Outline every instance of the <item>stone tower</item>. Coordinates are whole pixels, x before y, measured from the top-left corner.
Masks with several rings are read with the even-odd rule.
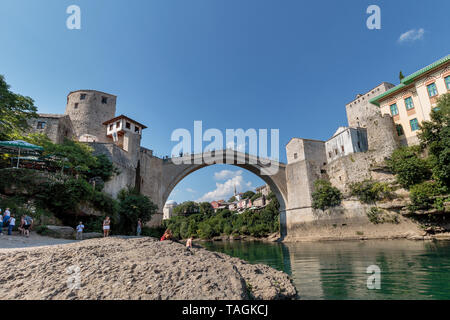
[[[381,94],[394,87],[391,83],[384,82],[379,85],[371,90],[363,94],[358,94],[354,100],[346,105],[346,111],[347,115],[348,123],[350,127],[360,127],[367,128],[368,117],[369,118],[380,112],[378,107],[370,103],[369,100]]]
[[[69,115],[73,125],[77,139],[81,141],[94,142],[110,142],[106,135],[106,129],[103,123],[108,120],[114,118],[116,110],[116,96],[103,92],[92,90],[79,90],[68,93],[67,102],[65,114]]]

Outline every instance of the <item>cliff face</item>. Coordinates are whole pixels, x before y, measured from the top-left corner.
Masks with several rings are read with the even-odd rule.
[[[288,275],[264,265],[251,265],[239,259],[208,251],[202,248],[195,248],[189,253],[183,245],[170,241],[160,242],[152,238],[126,239],[114,238],[88,240],[72,244],[26,249],[8,249],[0,250],[0,268],[5,271],[0,274],[0,296],[4,299],[159,299],[189,300],[193,299],[210,300],[228,299],[239,300],[252,298],[259,299],[291,299],[296,297],[296,291]],[[79,278],[79,289],[75,287]]]

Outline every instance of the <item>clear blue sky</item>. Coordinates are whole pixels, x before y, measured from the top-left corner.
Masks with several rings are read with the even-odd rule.
[[[143,145],[162,155],[169,154],[174,144],[169,138],[175,128],[192,128],[194,120],[202,120],[205,128],[280,128],[281,160],[285,159],[284,145],[293,137],[328,139],[339,125],[346,125],[345,106],[357,93],[367,91],[383,81],[397,83],[400,69],[407,75],[449,53],[450,2],[446,0],[419,1],[415,0],[380,1],[350,0],[341,1],[259,0],[155,0],[151,1],[73,0],[1,0],[0,5],[0,70],[14,91],[33,97],[41,113],[64,113],[67,92],[79,89],[95,89],[117,95],[117,111],[148,125],[143,135]],[[213,189],[223,190],[230,179],[242,180],[242,187],[261,185],[261,180],[253,175],[228,166],[214,166],[194,173],[179,184],[171,198],[176,200],[197,199]],[[366,26],[366,9],[371,3],[381,6],[382,30],[368,30]],[[66,25],[66,8],[73,3],[81,7],[82,30],[67,30]],[[414,29],[407,41],[399,42],[400,35]],[[233,173],[214,176],[220,170],[233,170]]]

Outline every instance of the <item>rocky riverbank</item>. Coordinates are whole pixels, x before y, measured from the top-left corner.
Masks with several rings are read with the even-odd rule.
[[[201,248],[194,248],[190,254],[182,244],[170,241],[160,242],[152,238],[125,239],[117,238],[94,239],[68,244],[33,248],[7,249],[0,250],[0,291],[0,299],[164,299],[190,300],[195,299],[230,299],[234,300],[249,299],[291,299],[296,297],[296,291],[289,276],[284,273],[264,265],[252,265],[242,260]],[[68,287],[76,283],[79,274],[79,289]]]

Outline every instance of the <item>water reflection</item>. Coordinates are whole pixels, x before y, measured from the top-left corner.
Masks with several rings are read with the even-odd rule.
[[[381,241],[343,242],[324,242],[281,244],[254,242],[217,242],[204,244],[209,249],[226,253],[233,256],[239,257],[252,263],[263,263],[291,274],[301,299],[450,299],[450,242],[426,242],[402,240],[379,240]],[[365,271],[369,265],[378,265],[381,270],[381,290],[367,290],[367,279],[369,275]]]

